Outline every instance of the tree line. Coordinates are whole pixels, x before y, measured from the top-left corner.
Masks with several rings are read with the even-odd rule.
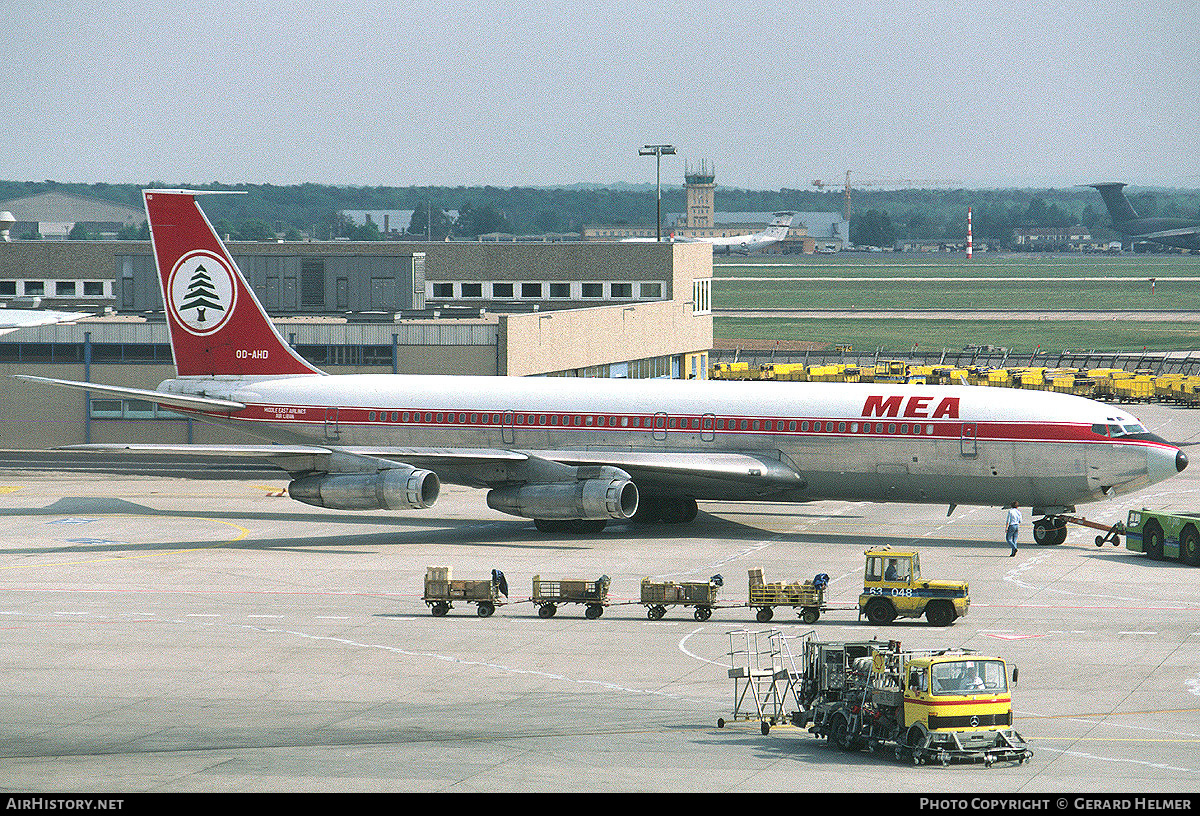
[[[312,239],[348,238],[362,240],[382,238],[377,224],[356,227],[339,214],[347,210],[414,210],[410,236],[471,237],[495,232],[519,234],[578,233],[586,226],[650,226],[655,222],[655,185],[575,185],[560,187],[348,187],[312,184],[89,184],[0,181],[0,201],[56,190],[142,208],[141,188],[147,186],[237,191],[244,195],[206,197],[203,208],[222,234],[235,240]],[[1009,244],[1014,228],[1083,226],[1101,241],[1117,237],[1104,232],[1110,219],[1096,190],[1074,186],[1066,189],[957,189],[877,190],[852,188],[851,243],[888,246],[904,238],[962,240],[965,236],[967,207],[972,207],[975,238],[997,245]],[[756,191],[717,187],[716,202],[719,212],[843,211],[843,191],[791,189]],[[1132,189],[1129,200],[1140,215],[1200,218],[1200,189]],[[681,183],[663,188],[663,213],[682,213],[687,203]],[[146,237],[130,231],[121,238]]]

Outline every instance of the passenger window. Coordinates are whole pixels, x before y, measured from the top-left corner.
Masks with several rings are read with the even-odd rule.
[[[838,432],[841,433],[845,432],[846,428],[846,423],[842,422],[838,423]]]
[[[801,431],[806,433],[809,429],[809,423],[806,421],[801,423]]]
[[[794,421],[790,421],[789,424],[789,431],[793,432],[796,431],[797,425],[798,424]]]
[[[934,427],[931,423],[925,426],[925,433],[928,435],[932,435],[934,432]]]
[[[368,421],[372,422],[376,420],[376,415],[374,411],[370,411],[368,415]]]

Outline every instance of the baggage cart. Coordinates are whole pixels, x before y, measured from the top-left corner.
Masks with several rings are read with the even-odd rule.
[[[506,579],[500,570],[493,569],[491,579],[475,580],[461,580],[452,578],[452,569],[448,567],[428,567],[425,579],[423,600],[431,609],[432,614],[438,617],[445,616],[456,601],[476,604],[478,617],[490,617],[497,607],[506,603],[500,596],[507,598],[508,590]]]
[[[814,624],[826,608],[824,595],[829,579],[827,574],[822,573],[809,580],[784,584],[780,582],[764,583],[761,568],[748,569],[749,598],[748,606],[757,609],[757,621],[764,624],[773,618],[775,606],[787,606],[797,610],[799,617],[807,624]]]
[[[694,607],[694,618],[698,621],[707,621],[711,616],[718,590],[723,584],[723,578],[718,574],[703,582],[655,582],[645,577],[641,583],[640,603],[647,607],[647,617],[651,620],[658,620],[664,617],[669,606]]]
[[[609,576],[603,575],[592,581],[581,579],[543,579],[536,574],[533,578],[533,591],[531,600],[538,608],[538,617],[547,618],[555,616],[559,604],[574,603],[586,605],[585,616],[589,619],[598,619],[609,604],[608,595],[610,580]]]

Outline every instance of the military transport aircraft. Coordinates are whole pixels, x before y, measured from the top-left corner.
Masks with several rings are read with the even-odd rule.
[[[261,459],[290,473],[289,496],[307,504],[343,510],[426,508],[436,502],[441,481],[485,489],[489,507],[534,521],[541,531],[599,532],[609,520],[688,522],[697,514],[697,500],[797,502],[831,499],[1000,506],[1016,501],[1044,517],[1034,527],[1040,542],[1065,539],[1065,526],[1058,518],[1076,506],[1169,478],[1187,465],[1181,449],[1146,431],[1136,418],[1120,409],[1070,395],[969,386],[649,380],[353,374],[327,375],[304,360],[283,340],[189,190],[146,190],[144,195],[178,376],[152,390],[23,376],[30,380],[151,401],[213,423],[236,425],[265,440],[263,445],[81,445],[79,451],[166,451],[190,456],[234,455]]]
[[[1100,192],[1111,218],[1113,228],[1127,238],[1136,241],[1149,241],[1173,247],[1200,250],[1200,222],[1180,218],[1140,217],[1130,204],[1123,191],[1126,183],[1111,182],[1086,185],[1095,188]]]

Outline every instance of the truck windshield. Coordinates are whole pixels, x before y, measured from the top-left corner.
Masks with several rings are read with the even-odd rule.
[[[931,668],[933,694],[995,693],[1008,690],[1005,666],[1001,660],[971,659],[935,663]]]

